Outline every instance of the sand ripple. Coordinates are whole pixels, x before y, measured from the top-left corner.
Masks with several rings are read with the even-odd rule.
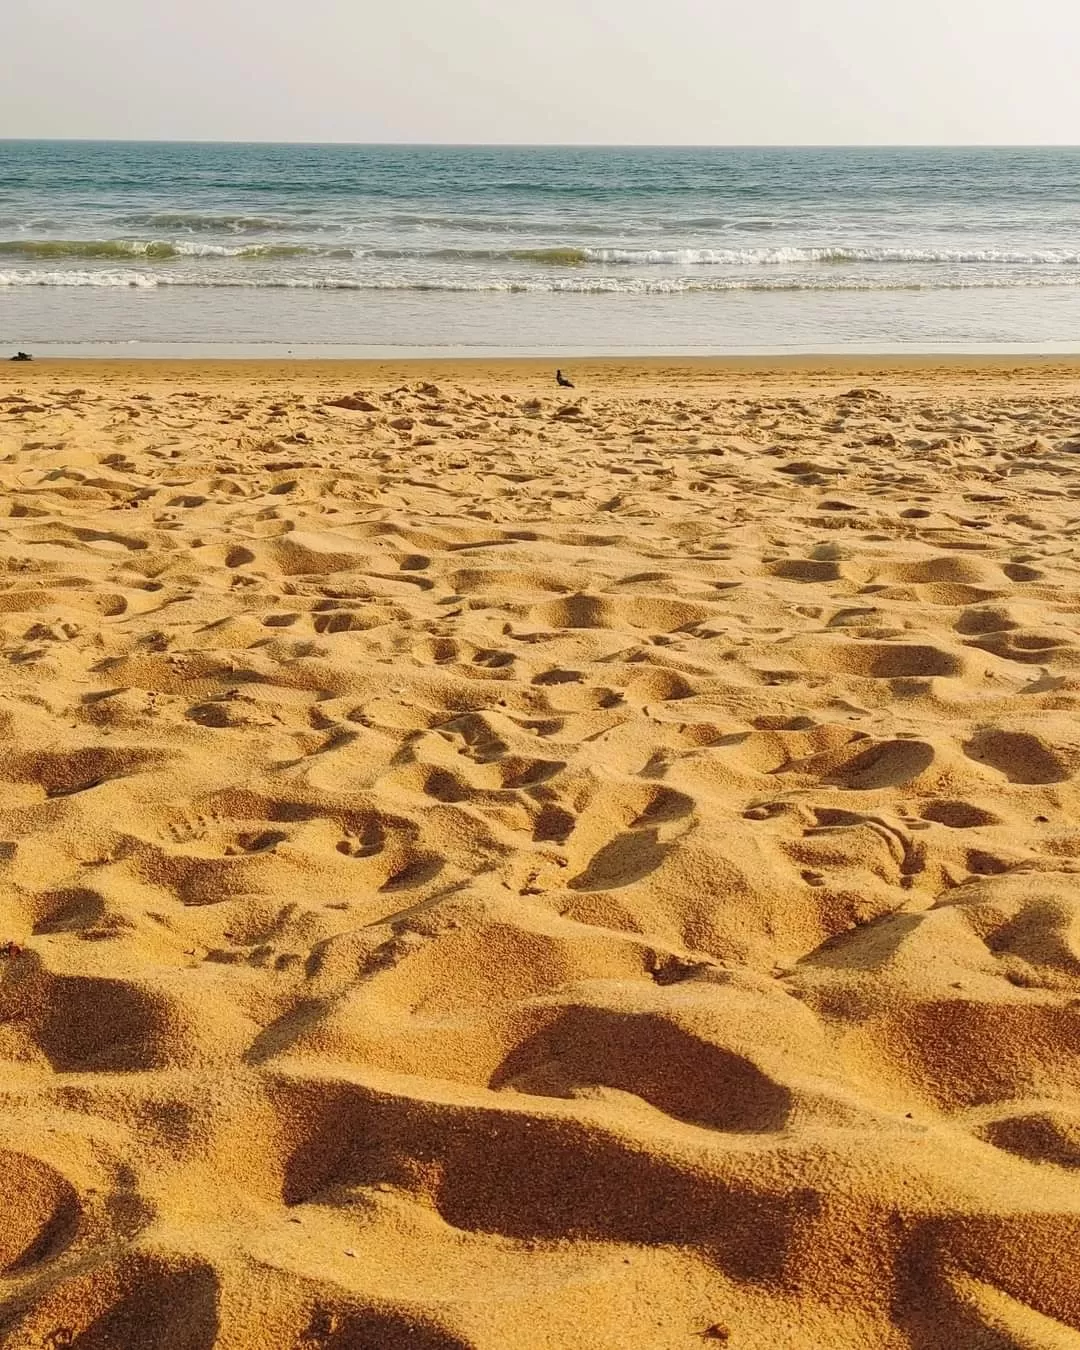
[[[546,371],[64,367],[23,367],[0,387],[0,945],[1,1328],[6,1347],[414,1347],[425,1350],[903,1347],[1064,1347],[1080,1343],[1080,829],[1080,568],[1076,555],[1080,382],[1072,371],[727,372],[583,367],[573,405],[550,397]]]

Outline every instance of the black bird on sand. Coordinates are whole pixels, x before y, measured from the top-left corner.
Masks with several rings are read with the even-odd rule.
[[[31,355],[20,350],[16,355],[12,356],[9,360],[16,361],[31,361],[32,359]]]
[[[558,385],[563,388],[574,388],[573,384],[563,373],[560,369],[556,371],[556,380]]]

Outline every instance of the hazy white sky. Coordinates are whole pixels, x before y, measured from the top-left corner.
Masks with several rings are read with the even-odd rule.
[[[387,0],[17,0],[4,0],[0,33],[0,136],[357,141],[619,143],[1079,143],[1080,139],[1080,4],[1073,0],[749,0]]]

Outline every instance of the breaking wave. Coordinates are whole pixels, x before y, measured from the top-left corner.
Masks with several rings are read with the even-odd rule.
[[[786,248],[644,250],[612,249],[586,250],[587,260],[605,263],[672,265],[755,265],[776,266],[821,263],[828,264],[860,263],[901,264],[950,264],[1053,265],[1080,265],[1080,250],[1047,250],[1032,252],[1016,252],[988,249],[966,250],[940,250],[862,247],[822,247],[816,248],[784,247]]]
[[[62,269],[58,270],[0,270],[0,287],[57,287],[132,288],[183,287],[217,289],[242,289],[475,293],[534,293],[640,295],[740,292],[907,291],[987,289],[1080,286],[1080,273],[1070,277],[1050,276],[1034,279],[975,277],[930,282],[846,277],[762,278],[749,279],[731,278],[604,276],[533,278],[494,277],[469,279],[449,277],[428,279],[333,276],[218,275],[214,276],[166,272]]]
[[[672,266],[775,266],[817,264],[989,264],[1031,266],[1061,266],[1080,265],[1080,250],[1045,250],[1026,252],[988,249],[966,250],[940,250],[836,246],[811,248],[798,247],[729,249],[692,248],[670,249],[586,248],[560,248],[514,251],[506,256],[520,260],[576,265],[584,263]]]
[[[312,256],[341,257],[356,257],[354,250],[326,250],[298,244],[262,244],[234,247],[223,245],[157,240],[50,240],[19,239],[0,241],[0,256],[36,259],[121,260],[144,258],[159,261],[180,258],[230,258],[267,259]]]
[[[1080,250],[1052,249],[1027,252],[989,249],[941,250],[839,246],[729,249],[687,248],[671,249],[597,248],[568,245],[495,249],[378,247],[368,248],[339,243],[333,244],[276,243],[224,244],[181,239],[19,239],[0,240],[0,256],[34,259],[112,260],[233,259],[258,261],[287,258],[368,259],[406,262],[458,261],[467,264],[520,263],[549,268],[579,268],[587,265],[625,267],[786,267],[864,265],[966,265],[1070,268],[1080,265]]]

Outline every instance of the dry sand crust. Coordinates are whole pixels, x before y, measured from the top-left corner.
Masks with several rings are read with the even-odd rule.
[[[582,364],[568,404],[543,366],[22,365],[0,369],[0,944],[0,1338],[3,1347],[370,1347],[374,1350],[690,1350],[694,1347],[1075,1347],[1080,1345],[1080,565],[1080,369],[1059,364],[760,368]]]

